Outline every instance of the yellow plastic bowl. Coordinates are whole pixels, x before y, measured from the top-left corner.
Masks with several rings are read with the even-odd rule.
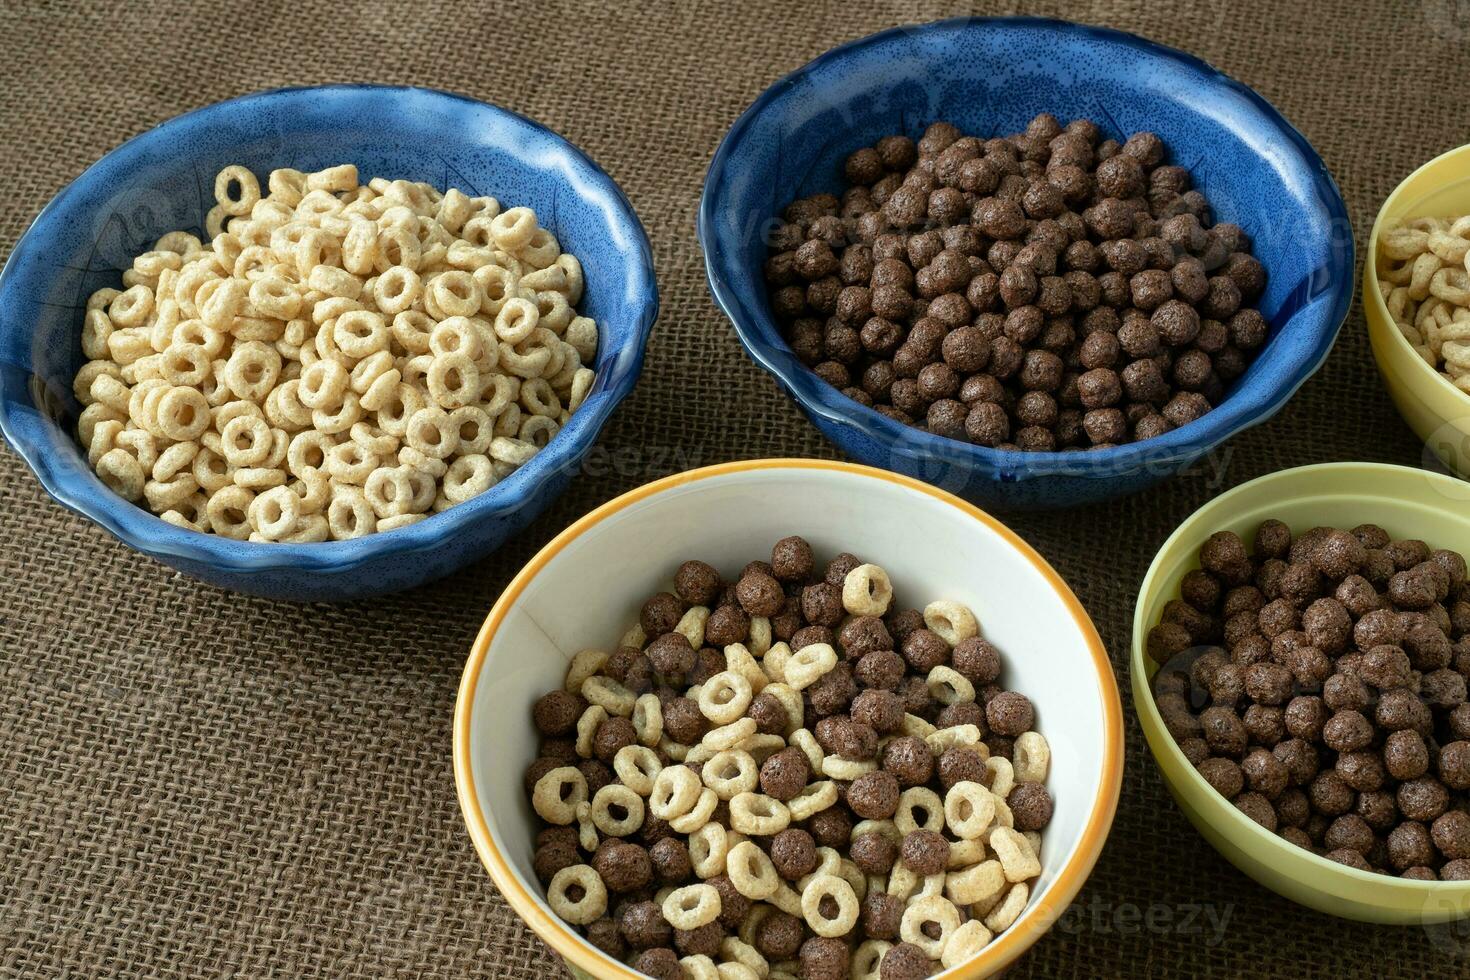
[[[1379,236],[1384,228],[1406,218],[1470,214],[1470,144],[1432,159],[1404,180],[1386,200],[1372,228],[1363,271],[1363,300],[1372,350],[1384,383],[1401,416],[1446,466],[1462,476],[1470,479],[1470,395],[1460,391],[1415,352],[1393,323],[1378,285],[1377,262]]]
[[[1397,538],[1420,538],[1435,546],[1470,554],[1470,512],[1464,505],[1470,486],[1451,477],[1405,467],[1366,463],[1329,463],[1284,470],[1241,485],[1209,502],[1188,518],[1164,544],[1143,580],[1135,613],[1131,665],[1134,705],[1147,741],[1168,788],[1192,824],[1232,864],[1264,886],[1293,901],[1332,915],[1368,922],[1425,925],[1470,917],[1470,882],[1422,882],[1381,875],[1340,865],[1289,843],[1249,819],[1210,786],[1187,759],[1167,731],[1150,691],[1150,679],[1157,668],[1143,653],[1148,629],[1159,621],[1165,602],[1178,596],[1182,576],[1198,566],[1197,551],[1212,532],[1231,529],[1249,541],[1261,521],[1273,517],[1287,523],[1295,534],[1317,525],[1347,527],[1376,522]]]

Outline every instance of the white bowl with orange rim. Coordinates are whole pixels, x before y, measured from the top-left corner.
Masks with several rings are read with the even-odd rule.
[[[1054,815],[1044,834],[1040,874],[1023,915],[973,958],[942,975],[967,979],[998,973],[1040,937],[1075,897],[1099,856],[1118,803],[1123,761],[1122,713],[1113,671],[1096,629],[1074,594],[1050,565],[1009,529],[971,504],[916,480],[863,466],[807,460],[758,460],[707,467],[657,481],[608,502],[567,528],[534,557],[501,594],[474,643],[461,682],[454,722],[454,764],[459,800],[473,843],[496,885],[525,922],[575,969],[597,977],[633,978],[639,974],[593,947],[553,913],[531,866],[537,822],[523,788],[523,771],[535,756],[538,737],[529,713],[537,697],[562,685],[568,663],[579,649],[609,646],[636,619],[643,600],[667,586],[680,562],[698,557],[730,576],[789,534],[809,540],[821,561],[845,550],[888,570],[900,604],[915,606],[940,597],[966,603],[1003,656],[1002,684],[1027,695],[1036,707],[1036,729],[1048,738],[1053,756],[1047,786],[1055,802]]]

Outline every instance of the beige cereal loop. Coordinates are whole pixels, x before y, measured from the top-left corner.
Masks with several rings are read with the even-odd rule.
[[[599,918],[606,912],[608,897],[606,888],[601,878],[590,865],[582,864],[563,868],[554,875],[547,889],[548,902],[556,914],[564,920],[574,925],[585,925]]]
[[[729,851],[726,861],[726,871],[735,889],[742,895],[755,901],[762,901],[774,895],[781,885],[782,881],[769,857],[754,842],[742,841]]]
[[[893,819],[896,827],[905,837],[915,830],[927,830],[937,832],[944,829],[944,806],[939,796],[932,790],[923,786],[916,786],[904,790],[900,795],[898,807]]]
[[[994,795],[1002,800],[1007,798],[1015,783],[1014,768],[1012,762],[1000,756],[992,756],[987,759],[985,764],[991,775],[990,784],[990,790]]]
[[[564,683],[564,689],[572,693],[579,693],[583,684],[600,670],[607,661],[608,655],[606,651],[590,648],[579,651],[569,664]]]
[[[698,702],[701,712],[715,725],[726,725],[734,723],[743,716],[753,697],[753,689],[748,679],[739,673],[724,671],[713,676],[701,686]]]
[[[689,835],[688,845],[692,867],[698,877],[707,879],[723,873],[726,869],[728,853],[733,844],[729,832],[722,824],[707,822]]]
[[[836,666],[838,659],[836,652],[828,643],[816,643],[807,646],[796,652],[786,663],[783,670],[784,682],[799,692],[810,686],[831,671]]]
[[[693,930],[714,921],[722,911],[719,893],[711,884],[694,884],[675,889],[663,902],[662,909],[665,920],[676,929]]]
[[[582,773],[574,767],[564,766],[552,770],[541,777],[534,786],[532,797],[533,807],[538,815],[549,823],[564,826],[572,823],[576,818],[576,805],[587,800],[587,785]]]
[[[680,765],[663,768],[655,779],[649,801],[649,811],[661,820],[670,820],[689,812],[697,802],[703,787],[699,778],[689,767]]]
[[[983,757],[988,757],[988,750],[984,749],[978,726],[971,723],[942,729],[931,730],[929,734],[923,736],[926,745],[937,758],[950,748],[961,746],[981,749]]]
[[[917,945],[930,959],[938,959],[953,933],[961,924],[960,914],[954,903],[940,895],[926,895],[912,901],[904,911],[900,926],[900,936],[903,941]],[[938,936],[932,938],[927,927],[932,925],[937,928]]]
[[[978,920],[971,920],[963,923],[953,931],[943,949],[940,959],[943,966],[947,969],[954,968],[978,955],[992,939],[992,933]]]
[[[651,748],[641,745],[628,745],[618,750],[614,757],[613,768],[619,780],[630,789],[642,796],[649,796],[653,788],[654,780],[663,767],[657,755]]]
[[[938,665],[931,669],[927,677],[927,685],[931,695],[935,700],[945,705],[974,702],[976,694],[973,684],[965,677],[953,668],[943,665]]]
[[[643,825],[645,813],[644,801],[633,789],[625,785],[613,783],[599,789],[591,801],[591,817],[598,830],[610,836],[625,837],[635,832]]]
[[[969,781],[961,781],[954,784],[946,794],[944,802],[945,823],[949,830],[962,839],[974,839],[982,837],[989,828],[995,817],[996,811],[994,795],[980,783]]]
[[[869,939],[859,944],[851,956],[850,967],[852,980],[880,980],[880,968],[883,957],[894,944],[886,941]]]
[[[945,884],[945,893],[956,905],[974,905],[998,896],[1009,885],[999,860],[987,860],[962,870],[948,873]]]
[[[757,729],[756,720],[746,717],[729,724],[712,729],[703,737],[701,744],[714,751],[733,748],[746,738],[755,733]]]
[[[677,833],[689,834],[700,830],[709,823],[720,801],[715,792],[707,787],[702,789],[696,803],[688,812],[668,821],[671,828]]]
[[[1006,894],[1003,900],[984,917],[983,922],[992,933],[1002,932],[1016,921],[1025,907],[1029,898],[1029,887],[1025,881],[1014,884]]]
[[[751,792],[737,794],[729,802],[730,826],[738,832],[754,836],[768,836],[778,833],[789,825],[791,818],[790,812],[786,805],[768,796]]]
[[[801,894],[802,915],[808,925],[818,936],[831,937],[846,935],[856,924],[859,912],[858,899],[851,885],[841,878],[831,874],[823,874],[815,877],[806,885]],[[836,912],[829,917],[822,910],[822,901],[829,898],[836,904]]]
[[[923,616],[926,626],[932,631],[936,633],[952,647],[956,646],[964,640],[978,635],[979,630],[978,623],[972,611],[966,606],[960,603],[948,600],[939,600],[928,604],[923,611]]]
[[[758,768],[754,757],[748,752],[736,749],[719,751],[703,765],[703,781],[721,800],[728,801],[740,793],[754,791],[758,781]]]
[[[622,717],[630,717],[635,709],[636,701],[634,694],[621,684],[607,676],[594,676],[587,679],[583,684],[580,693],[591,704],[601,706],[611,715]]]
[[[650,693],[639,696],[635,702],[632,717],[635,732],[640,742],[646,746],[653,747],[658,745],[663,732],[662,704],[657,695]]]
[[[842,600],[844,608],[853,615],[863,615],[882,616],[886,614],[893,595],[891,583],[887,574],[881,567],[873,564],[863,564],[851,570],[844,579],[842,589]]]
[[[599,727],[609,716],[605,708],[599,705],[592,705],[584,710],[577,723],[576,730],[575,750],[580,757],[589,759],[592,755],[593,745],[593,739]]]
[[[1029,843],[1021,834],[1013,829],[1004,827],[996,827],[990,833],[989,844],[1000,862],[1008,881],[1019,882],[1034,877],[1040,873],[1040,864]]]
[[[1013,746],[1012,761],[1014,779],[1017,783],[1044,782],[1048,775],[1051,754],[1048,741],[1038,731],[1027,731],[1017,737]]]
[[[839,795],[836,784],[828,779],[808,784],[798,795],[787,801],[787,808],[792,820],[800,821],[804,820],[836,804]]]

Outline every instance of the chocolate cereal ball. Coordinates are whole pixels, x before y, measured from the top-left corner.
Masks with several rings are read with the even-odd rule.
[[[711,566],[701,561],[691,560],[681,564],[675,575],[675,590],[679,598],[693,605],[712,606],[722,590],[722,583],[719,573]]]
[[[755,934],[755,947],[758,952],[769,960],[786,960],[795,957],[799,952],[805,933],[802,921],[784,912],[773,911],[763,919]]]
[[[1042,783],[1027,782],[1017,784],[1006,799],[1013,813],[1015,829],[1022,831],[1042,831],[1048,825],[1053,815],[1054,804],[1051,796]]]
[[[1026,696],[1017,692],[1003,692],[986,702],[986,720],[991,730],[1000,735],[1012,737],[1019,735],[1031,729],[1035,720],[1034,708]]]
[[[668,884],[681,882],[692,873],[692,865],[687,846],[678,837],[666,837],[657,841],[649,847],[648,854],[653,872],[661,883]]]
[[[864,874],[879,875],[887,875],[898,858],[899,850],[897,844],[885,834],[877,832],[869,832],[857,836],[852,842],[850,856],[853,861]]]
[[[811,834],[799,828],[787,828],[773,837],[770,844],[770,857],[778,873],[788,880],[797,880],[815,869],[818,859],[815,842]]]
[[[555,690],[543,696],[535,702],[532,713],[533,721],[538,731],[547,736],[565,736],[574,732],[578,721],[588,705],[579,695],[563,690]]]
[[[760,766],[758,779],[762,793],[782,802],[792,799],[805,789],[810,773],[810,762],[800,748],[789,746],[770,755]]]
[[[926,876],[943,872],[948,864],[950,845],[944,836],[934,831],[916,830],[905,835],[900,846],[900,854],[903,864],[910,870],[921,876]]]
[[[664,918],[660,907],[650,900],[632,904],[622,913],[620,927],[624,939],[631,948],[641,950],[668,945],[672,940],[672,928]]]
[[[926,743],[916,736],[901,736],[891,740],[883,749],[881,765],[884,772],[891,773],[901,787],[905,788],[922,785],[930,780],[934,767],[934,757]]]
[[[803,980],[847,980],[850,968],[850,954],[847,944],[840,939],[813,936],[805,941],[800,949],[801,973]]]
[[[893,946],[884,953],[879,969],[880,980],[921,980],[931,975],[933,963],[916,944],[904,942]]]
[[[881,820],[891,818],[896,812],[901,791],[899,778],[894,772],[886,768],[862,774],[850,784],[847,791],[847,802],[855,814],[864,819]]]
[[[897,897],[878,891],[869,891],[861,902],[859,923],[865,937],[869,939],[892,940],[899,938],[902,917],[905,906],[902,900]]]
[[[681,980],[684,974],[678,955],[674,950],[666,947],[659,947],[642,951],[633,963],[634,969],[655,980]]]

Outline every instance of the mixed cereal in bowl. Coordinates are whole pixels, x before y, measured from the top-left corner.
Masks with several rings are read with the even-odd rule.
[[[885,570],[845,552],[820,565],[804,538],[778,540],[768,560],[751,561],[731,580],[699,559],[680,564],[671,591],[656,592],[612,651],[585,650],[572,660],[563,685],[537,699],[530,715],[542,740],[524,784],[539,821],[533,865],[553,911],[601,950],[651,977],[920,977],[970,960],[1022,914],[1041,868],[1042,833],[1052,819],[1053,799],[1045,786],[1052,753],[1027,696],[1001,686],[1002,653],[982,637],[974,613],[958,602],[935,600],[921,610],[898,608]]]

